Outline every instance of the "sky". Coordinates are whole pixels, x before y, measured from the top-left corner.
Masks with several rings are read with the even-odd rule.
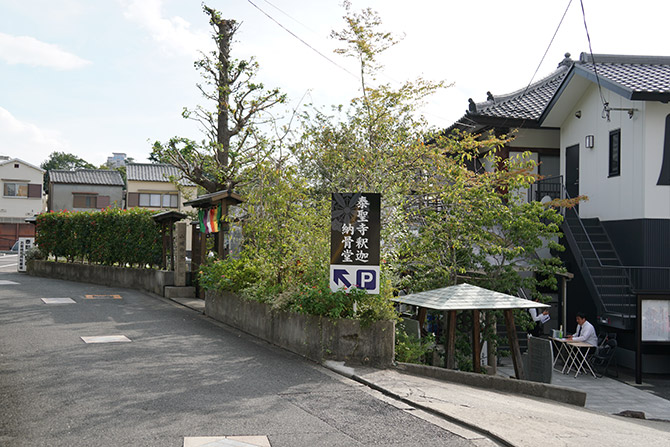
[[[202,51],[212,51],[211,30],[199,0],[0,0],[0,154],[39,165],[54,151],[72,153],[96,165],[102,165],[113,152],[122,152],[142,163],[148,160],[152,142],[179,136],[200,140],[203,136],[195,123],[181,117],[183,108],[206,103],[195,86],[200,77],[192,65]],[[385,67],[377,81],[395,86],[420,76],[432,80],[443,80],[451,86],[428,99],[422,111],[430,126],[446,128],[465,114],[469,98],[484,102],[487,90],[498,96],[515,91],[551,73],[568,51],[574,60],[589,49],[580,0],[498,0],[444,1],[351,0],[354,11],[369,7],[380,14],[385,29],[405,38],[380,58]],[[221,11],[223,17],[241,22],[232,51],[233,58],[255,58],[261,67],[257,78],[268,87],[278,87],[289,96],[285,116],[309,102],[319,107],[346,104],[360,93],[356,61],[333,53],[338,43],[329,37],[330,31],[344,29],[342,0],[207,0],[207,5]],[[593,53],[670,56],[667,33],[670,2],[663,0],[582,0]],[[567,12],[553,43],[549,44],[567,7]],[[306,45],[269,18],[267,14],[304,41]]]

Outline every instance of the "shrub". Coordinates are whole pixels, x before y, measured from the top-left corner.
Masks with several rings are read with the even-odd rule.
[[[111,208],[100,211],[90,212],[53,212],[41,214],[37,217],[36,242],[43,256],[64,257],[70,261],[79,260],[108,265],[158,266],[161,262],[162,251],[160,230],[158,225],[152,220],[153,211],[136,208],[128,210]]]
[[[395,360],[398,362],[409,363],[425,363],[425,355],[434,347],[435,341],[434,336],[430,335],[420,339],[415,336],[410,336],[398,325],[396,328]]]

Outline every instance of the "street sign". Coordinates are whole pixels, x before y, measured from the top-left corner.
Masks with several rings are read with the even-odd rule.
[[[379,266],[364,266],[342,265],[330,265],[330,286],[332,291],[336,291],[343,288],[347,289],[354,287],[365,290],[371,294],[379,294],[379,288],[380,270]]]
[[[352,287],[363,289],[373,294],[379,294],[380,233],[380,194],[368,193],[333,193],[331,205],[331,263],[330,280],[331,290],[335,291]]]

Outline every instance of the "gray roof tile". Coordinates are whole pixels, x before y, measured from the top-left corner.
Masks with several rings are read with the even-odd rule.
[[[68,171],[66,170],[49,170],[49,178],[51,182],[65,184],[86,184],[91,185],[124,186],[124,182],[120,173],[115,170],[85,170]]]
[[[670,57],[646,56],[612,55],[581,53],[579,61],[571,61],[568,53],[555,72],[528,87],[506,95],[493,95],[494,99],[476,104],[476,110],[471,110],[452,127],[465,126],[487,118],[507,120],[526,120],[530,124],[537,123],[568,76],[571,70],[596,82],[596,70],[602,86],[630,99],[637,100],[670,100]],[[595,70],[593,63],[594,59],[596,63]]]
[[[180,179],[179,184],[186,186],[194,186],[196,185],[189,180],[182,178],[181,173],[175,166],[166,164],[151,164],[129,163],[126,165],[127,181],[165,182],[169,182],[171,176],[173,176]]]

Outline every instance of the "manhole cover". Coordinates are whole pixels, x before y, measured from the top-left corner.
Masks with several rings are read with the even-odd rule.
[[[119,295],[85,295],[85,298],[88,299],[121,299],[123,298]]]

